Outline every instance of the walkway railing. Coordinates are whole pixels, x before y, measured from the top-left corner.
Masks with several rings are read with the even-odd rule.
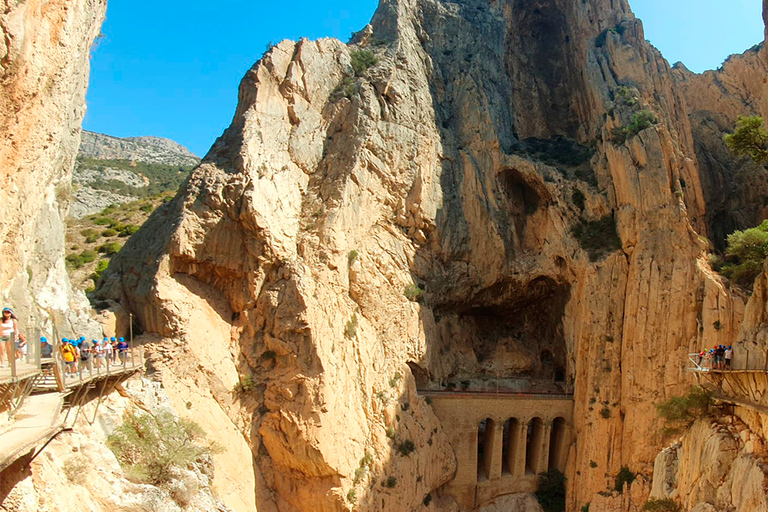
[[[19,340],[13,336],[9,343],[10,347],[10,352],[7,356],[9,365],[0,368],[0,384],[13,383],[17,383],[30,377],[38,373],[41,367],[41,346],[39,342],[40,330],[34,330],[26,340],[24,347],[18,347]],[[20,358],[16,356],[20,354]]]
[[[61,342],[57,340],[54,344],[53,358],[43,363],[44,380],[37,385],[38,388],[52,388],[57,387],[62,391],[68,388],[80,386],[90,381],[139,369],[143,366],[143,347],[135,342],[131,337],[128,342],[128,348],[121,351],[114,349],[113,355],[103,352],[99,354],[90,352],[85,358],[81,357],[71,363],[65,362],[61,352]]]
[[[754,351],[744,350],[744,360],[732,358],[730,368],[725,368],[724,358],[722,361],[722,368],[714,368],[715,362],[710,358],[700,357],[699,353],[694,353],[688,354],[688,359],[692,366],[688,368],[689,371],[700,372],[747,372],[768,373],[768,350],[760,351],[755,356]],[[750,352],[753,352],[751,359]]]

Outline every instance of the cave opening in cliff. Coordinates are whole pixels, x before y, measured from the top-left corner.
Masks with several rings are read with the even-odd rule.
[[[476,298],[469,304],[453,304],[454,314],[449,314],[442,310],[438,322],[438,329],[442,334],[438,342],[442,348],[440,353],[466,353],[470,348],[475,361],[463,359],[459,362],[461,369],[447,370],[463,379],[489,380],[514,379],[531,381],[564,382],[567,376],[567,350],[563,330],[563,320],[566,304],[570,295],[570,285],[542,275],[523,286],[509,284],[490,291],[486,296]],[[445,375],[445,361],[441,360],[439,366],[429,367],[430,373],[420,369],[421,380],[425,380],[427,373],[434,375]],[[494,298],[496,304],[487,304]]]

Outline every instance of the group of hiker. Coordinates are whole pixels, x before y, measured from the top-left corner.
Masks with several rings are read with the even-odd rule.
[[[101,341],[94,339],[90,341],[83,336],[70,339],[63,338],[59,347],[60,354],[65,364],[65,374],[71,375],[81,372],[119,364],[125,366],[128,358],[130,347],[128,342],[122,337],[104,337]],[[27,338],[19,329],[18,320],[11,308],[5,307],[2,311],[2,319],[0,319],[0,368],[11,366],[12,362],[23,358],[27,352]],[[42,359],[53,358],[54,348],[44,335],[40,340],[40,355]]]
[[[731,363],[733,356],[733,351],[732,346],[716,345],[712,348],[703,350],[699,353],[699,366],[705,369],[726,370],[731,370]]]
[[[72,374],[85,371],[91,372],[94,368],[98,369],[111,365],[119,364],[125,366],[129,352],[129,345],[123,337],[115,338],[104,337],[102,341],[94,339],[90,341],[82,337],[70,339],[62,338],[60,347],[62,358],[65,364],[65,374]]]

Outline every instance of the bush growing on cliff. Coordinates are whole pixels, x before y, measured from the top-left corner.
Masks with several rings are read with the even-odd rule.
[[[712,393],[709,391],[699,386],[692,386],[684,396],[673,396],[668,400],[656,405],[658,415],[664,420],[666,425],[664,431],[665,434],[677,434],[682,432],[691,426],[695,420],[707,415],[712,405]]]
[[[572,228],[572,234],[579,242],[581,246],[589,255],[591,261],[597,261],[605,254],[612,252],[621,248],[621,240],[617,233],[614,219],[612,214],[595,221],[589,221],[583,220],[578,224]]]
[[[539,485],[535,495],[539,503],[545,512],[565,512],[565,477],[563,473],[556,469],[551,469],[544,473],[539,473]]]
[[[410,284],[405,287],[404,292],[405,297],[409,300],[414,302],[419,300],[424,293],[424,289],[415,284]]]
[[[644,505],[642,510],[652,512],[680,512],[680,506],[673,500],[669,498],[663,499],[651,499]]]
[[[743,157],[749,156],[757,165],[763,165],[768,164],[768,131],[765,129],[763,119],[759,116],[739,116],[737,122],[734,133],[725,135],[724,140],[726,145],[736,156]]]
[[[764,260],[768,255],[768,219],[756,227],[747,229],[743,231],[737,231],[727,236],[727,246],[725,256],[725,262],[719,267],[719,272],[740,286],[751,288],[756,277],[762,272]]]
[[[198,460],[215,452],[218,448],[213,444],[205,440],[205,435],[201,427],[193,421],[175,418],[171,413],[163,412],[156,415],[130,413],[107,439],[107,446],[112,450],[128,478],[136,482],[162,485],[171,482],[173,467],[186,468]]]
[[[368,68],[375,66],[378,62],[378,59],[371,50],[360,50],[351,52],[351,63],[355,76],[362,76]]]
[[[623,466],[620,470],[615,479],[614,485],[614,489],[618,492],[623,492],[624,486],[625,484],[630,485],[633,483],[637,475],[633,472],[626,466]]]

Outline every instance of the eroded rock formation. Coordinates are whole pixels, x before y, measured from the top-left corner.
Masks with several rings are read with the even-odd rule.
[[[88,80],[90,47],[99,30],[105,14],[107,0],[4,0],[0,14],[0,170],[2,181],[0,192],[0,253],[2,260],[0,271],[0,295],[5,303],[13,305],[24,329],[30,332],[36,327],[50,329],[53,322],[62,330],[76,329],[88,336],[101,334],[87,322],[88,303],[84,295],[73,296],[64,263],[64,220],[70,191],[71,175],[79,142]]]
[[[576,392],[568,470],[569,507],[574,510],[602,491],[623,464],[649,476],[662,441],[652,404],[684,389],[686,354],[736,337],[744,305],[730,294],[705,262],[708,210],[686,100],[665,59],[644,40],[643,28],[624,1],[478,1],[384,0],[370,24],[348,45],[332,40],[282,42],[266,54],[242,79],[235,118],[174,201],[157,212],[112,262],[100,293],[136,313],[145,330],[159,335],[150,364],[162,369],[163,382],[178,405],[195,396],[188,412],[238,443],[226,454],[244,486],[228,494],[245,505],[255,502],[259,511],[421,510],[428,496],[451,501],[438,490],[453,476],[456,462],[437,418],[415,389],[461,380],[547,381]],[[363,51],[371,51],[379,61],[366,70],[358,66]],[[253,456],[253,481],[244,479]]]

